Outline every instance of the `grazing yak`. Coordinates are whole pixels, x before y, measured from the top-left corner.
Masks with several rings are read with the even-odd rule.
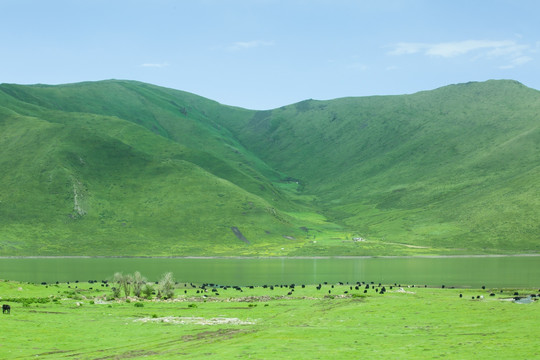
[[[10,309],[11,309],[10,305],[4,304],[2,306],[2,310],[3,314],[10,314]]]

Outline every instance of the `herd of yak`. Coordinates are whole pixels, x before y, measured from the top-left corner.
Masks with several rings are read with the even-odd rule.
[[[374,289],[378,293],[382,295],[387,291],[386,287],[379,283],[378,286],[373,283],[357,282],[348,288],[351,290],[359,290],[363,287],[364,293],[367,293],[370,288]],[[225,290],[231,288],[238,291],[243,292],[242,287],[238,286],[220,286],[216,284],[206,284],[206,283],[199,286],[197,293],[203,293],[208,291],[209,287],[214,294],[215,295],[219,295],[218,288]],[[289,288],[288,296],[292,295],[296,286],[294,283],[289,285],[263,285],[262,288],[269,288],[270,290],[274,290],[274,288]],[[540,298],[540,294],[533,294],[526,297],[519,296],[519,292],[515,292],[513,300],[517,302],[524,299],[529,299],[534,301]],[[10,314],[11,310],[11,306],[7,304],[2,304],[2,314]],[[321,290],[323,284],[318,284],[316,287],[317,290]],[[327,290],[330,295],[335,285],[331,285],[331,289]],[[103,281],[103,285],[108,286],[107,281]],[[197,286],[191,283],[191,288],[196,288]],[[477,296],[476,299],[483,299],[483,296]],[[393,284],[401,289],[402,291],[401,285]],[[254,286],[245,286],[253,290]],[[337,283],[342,286],[346,284],[341,282]],[[459,298],[463,298],[463,294],[459,294]],[[345,290],[343,294],[347,294],[349,291]],[[490,296],[495,296],[495,294],[491,292]],[[394,286],[389,286],[391,291]],[[324,285],[328,285],[328,283],[324,281]],[[305,288],[305,285],[301,285],[302,288]],[[90,281],[92,283],[98,281]],[[46,283],[42,283],[42,285],[46,285]],[[445,288],[444,284],[441,288]],[[485,289],[484,285],[481,289]],[[475,299],[474,295],[471,299]]]

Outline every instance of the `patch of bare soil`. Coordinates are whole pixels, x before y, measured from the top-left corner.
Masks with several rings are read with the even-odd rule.
[[[127,359],[143,357],[154,355],[157,355],[158,353],[153,351],[141,350],[132,350],[120,354],[112,355],[94,359],[97,360],[118,359]]]
[[[246,333],[246,331],[239,329],[220,329],[216,331],[206,331],[192,335],[186,335],[181,338],[185,341],[192,341],[211,340],[212,342],[218,340],[224,340],[233,338],[236,335],[242,333]]]
[[[52,350],[47,352],[41,353],[34,355],[36,357],[50,355],[61,354],[70,352],[70,350]]]
[[[186,325],[190,324],[203,325],[252,325],[256,323],[255,320],[241,320],[237,318],[231,318],[219,317],[211,318],[207,319],[202,317],[181,317],[169,316],[167,317],[161,317],[155,318],[147,317],[133,320],[136,322],[151,323],[161,323],[177,325]]]
[[[30,310],[27,312],[32,313],[37,313],[54,314],[66,314],[66,312],[47,311]]]

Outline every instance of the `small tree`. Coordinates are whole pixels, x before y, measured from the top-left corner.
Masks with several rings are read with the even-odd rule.
[[[113,292],[113,296],[116,297],[120,297],[122,286],[123,278],[123,274],[119,272],[116,272],[113,277],[113,283],[116,285],[111,289]]]
[[[133,292],[136,297],[140,297],[143,287],[144,286],[146,282],[146,278],[141,275],[140,272],[136,271],[133,275]]]
[[[116,298],[120,296],[120,292],[123,290],[126,297],[130,295],[133,282],[133,276],[129,274],[125,275],[119,272],[118,272],[114,274],[113,281],[116,285],[114,290],[113,288],[113,296],[114,294]]]
[[[142,291],[144,295],[147,299],[150,299],[154,290],[154,288],[152,284],[151,283],[147,283],[143,285],[142,290]]]
[[[123,286],[125,296],[127,297],[129,296],[131,292],[131,288],[133,284],[133,277],[131,274],[127,274],[123,276],[122,283],[122,288]]]
[[[159,282],[159,291],[162,297],[165,298],[170,298],[174,296],[174,285],[175,285],[173,276],[174,275],[170,272],[164,274]]]

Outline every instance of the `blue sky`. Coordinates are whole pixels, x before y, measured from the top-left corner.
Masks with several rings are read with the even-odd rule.
[[[493,79],[513,79],[540,90],[540,1],[502,0],[409,0],[348,1],[344,0],[254,0],[250,1],[204,0],[177,1],[167,0],[128,1],[118,0],[0,0],[0,83],[32,84],[37,83],[55,84],[108,79],[124,79],[137,80],[195,93],[225,104],[254,109],[270,109],[310,98],[329,99],[347,96],[387,95],[411,93],[455,83]]]

